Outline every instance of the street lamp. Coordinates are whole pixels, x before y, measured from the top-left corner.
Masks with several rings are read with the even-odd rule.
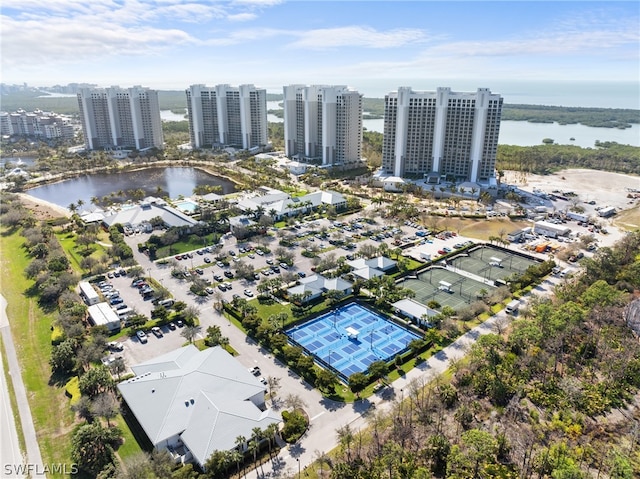
[[[298,464],[298,479],[302,478],[301,477],[300,460],[299,458],[296,458],[296,460]]]

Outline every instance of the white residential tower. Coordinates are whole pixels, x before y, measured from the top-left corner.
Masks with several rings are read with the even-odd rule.
[[[231,146],[246,149],[266,146],[268,142],[267,111],[266,102],[266,90],[257,88],[253,85],[242,85],[238,87],[222,84],[214,87],[208,87],[204,85],[192,85],[186,90],[187,104],[191,142],[193,148],[200,148],[216,146]]]
[[[489,184],[495,176],[495,166],[503,100],[499,94],[493,94],[488,88],[480,88],[474,93],[452,92],[450,88],[439,88],[435,91],[414,91],[408,87],[400,87],[397,92],[392,92],[385,96],[384,130],[382,168],[387,174],[399,177],[426,178],[436,183],[440,178]]]
[[[90,88],[81,88],[77,94],[86,148],[92,150],[107,148],[134,148],[140,150],[153,147],[163,149],[163,135],[157,91],[139,86],[125,89],[116,86],[104,89]]]
[[[352,165],[361,161],[362,149],[362,95],[355,90],[345,86],[299,85],[284,86],[284,119],[285,153],[287,157],[309,162],[316,162],[326,166]]]

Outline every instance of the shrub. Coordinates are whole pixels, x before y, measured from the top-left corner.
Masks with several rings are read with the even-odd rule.
[[[300,411],[295,410],[290,412],[284,410],[282,414],[284,425],[282,431],[282,436],[283,440],[289,443],[292,443],[298,440],[307,429],[308,424],[306,416]]]

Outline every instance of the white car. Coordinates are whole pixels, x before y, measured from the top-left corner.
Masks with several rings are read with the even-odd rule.
[[[140,342],[144,344],[145,343],[147,343],[148,339],[146,334],[144,331],[140,330],[136,332],[136,334]]]
[[[253,292],[251,290],[247,289],[246,290],[245,288],[244,293],[247,297],[253,297]]]

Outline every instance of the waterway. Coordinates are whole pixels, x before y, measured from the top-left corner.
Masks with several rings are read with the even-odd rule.
[[[544,138],[552,138],[556,144],[569,144],[587,148],[594,147],[596,140],[603,142],[614,142],[636,146],[640,146],[640,125],[635,124],[630,128],[625,129],[589,127],[579,124],[561,125],[557,123],[532,123],[524,121],[502,121],[499,138],[499,144],[522,146],[530,146],[541,145]],[[383,133],[384,119],[365,119],[362,126],[368,130]],[[164,121],[181,121],[185,118],[168,110],[161,112],[161,116]],[[281,109],[281,101],[267,101],[267,110],[274,110]],[[267,118],[269,122],[283,123],[283,119],[269,113]]]
[[[148,195],[168,196],[173,199],[182,196],[187,197],[192,195],[195,187],[202,185],[221,185],[223,195],[235,191],[234,183],[225,179],[211,175],[199,169],[188,167],[154,167],[135,171],[110,174],[102,173],[81,176],[73,179],[29,189],[27,193],[37,198],[65,207],[81,199],[88,206],[91,202],[91,198],[108,196],[113,192],[141,189]]]

